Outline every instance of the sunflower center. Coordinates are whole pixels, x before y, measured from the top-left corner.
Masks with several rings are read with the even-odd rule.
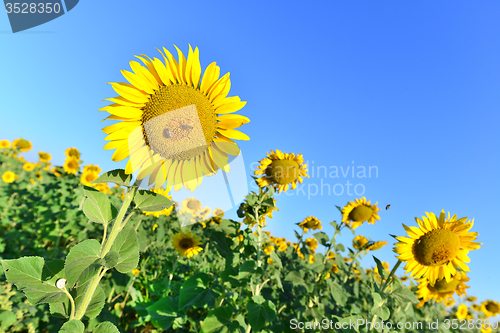
[[[194,201],[190,201],[187,203],[187,207],[192,210],[196,210],[200,208],[198,203]]]
[[[292,160],[274,160],[266,169],[266,175],[272,178],[273,181],[281,185],[289,184],[297,179],[299,175],[299,165],[296,161]]]
[[[372,217],[373,213],[373,211],[371,207],[364,205],[360,205],[356,207],[349,213],[348,218],[350,221],[357,222],[363,222],[368,220]]]
[[[185,160],[190,160],[206,151],[216,134],[217,118],[210,100],[197,89],[187,85],[177,84],[160,87],[150,98],[143,109],[142,122],[143,134],[147,145],[151,147],[154,151],[166,159]]]
[[[488,312],[496,313],[500,312],[500,307],[498,305],[491,302],[490,302],[486,305],[485,306],[486,310],[490,311]]]
[[[446,279],[439,279],[435,282],[434,286],[428,285],[428,289],[431,291],[439,293],[443,293],[452,292],[456,290],[458,286],[461,282],[459,279],[454,279],[450,282],[446,282]]]
[[[187,250],[193,247],[194,245],[193,240],[189,238],[182,238],[179,243],[179,247],[184,250]]]
[[[417,261],[421,264],[427,266],[441,266],[454,258],[460,249],[460,237],[454,232],[447,229],[435,229],[420,237],[414,244],[412,250]]]

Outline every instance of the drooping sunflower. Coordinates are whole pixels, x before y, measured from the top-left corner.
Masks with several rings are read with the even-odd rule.
[[[22,138],[20,138],[13,141],[12,144],[13,147],[18,149],[22,152],[26,152],[32,149],[32,143],[29,141]]]
[[[202,203],[198,200],[194,198],[191,197],[184,200],[183,199],[181,212],[184,212],[191,213],[193,216],[202,210]]]
[[[313,216],[308,216],[310,217],[305,218],[302,222],[298,223],[298,226],[303,229],[304,232],[306,232],[310,229],[311,230],[322,230],[322,228],[321,221],[317,219],[317,218]]]
[[[457,220],[456,214],[451,219],[448,212],[448,219],[443,209],[438,219],[434,213],[428,213],[420,219],[415,218],[420,228],[403,226],[410,237],[396,237],[399,242],[395,244],[394,252],[398,254],[398,258],[405,263],[405,269],[406,273],[411,273],[410,277],[418,278],[424,276],[428,278],[430,284],[434,285],[435,281],[439,279],[446,279],[447,282],[451,282],[452,278],[457,272],[458,267],[465,271],[470,271],[466,263],[471,260],[467,257],[468,251],[480,248],[481,243],[474,242],[478,234],[469,232],[473,225],[473,221],[468,221],[466,217]]]
[[[444,301],[444,303],[445,307],[450,308],[455,305],[456,301],[452,298],[450,299],[448,299]]]
[[[43,152],[40,152],[38,153],[40,162],[48,163],[52,158],[51,154]]]
[[[203,249],[198,245],[201,243],[200,239],[195,237],[190,231],[186,232],[180,231],[174,235],[172,239],[172,243],[174,247],[182,256],[186,256],[189,258],[199,253]]]
[[[7,183],[11,183],[15,181],[18,177],[14,172],[10,171],[5,171],[2,176],[2,180]]]
[[[362,249],[365,245],[369,243],[368,239],[364,236],[362,235],[358,235],[354,237],[353,242],[353,247],[356,249]]]
[[[237,96],[227,97],[231,84],[228,73],[220,78],[220,69],[214,62],[209,65],[202,78],[198,47],[193,51],[190,45],[187,59],[177,46],[178,60],[165,48],[160,52],[164,60],[143,56],[136,56],[144,65],[134,61],[129,62],[133,72],[122,71],[123,76],[131,83],[111,83],[112,87],[120,96],[108,99],[114,103],[101,109],[111,114],[107,119],[121,121],[102,130],[108,135],[104,140],[110,140],[103,149],[116,149],[112,157],[113,161],[120,161],[130,156],[125,170],[128,175],[139,170],[138,179],[143,179],[149,175],[149,185],[155,183],[155,187],[159,189],[167,180],[167,186],[178,190],[183,187],[192,191],[201,184],[204,175],[211,176],[220,169],[229,172],[228,155],[237,155],[241,152],[234,140],[250,140],[247,135],[235,129],[250,121],[247,117],[232,114],[245,106],[246,102],[242,101]]]
[[[298,183],[303,183],[303,177],[309,177],[308,173],[307,164],[304,162],[302,154],[295,155],[294,153],[282,153],[279,149],[275,152],[271,150],[271,153],[267,153],[268,157],[261,160],[260,164],[254,172],[255,175],[264,175],[264,176],[256,179],[257,183],[260,187],[271,185],[277,189],[279,193],[286,191],[290,188],[295,189]]]
[[[389,244],[388,243],[387,241],[377,241],[375,242],[371,242],[371,243],[366,249],[369,251],[375,251],[380,249],[384,246]]]
[[[464,283],[469,281],[469,279],[464,272],[458,271],[456,275],[455,274],[449,283],[444,279],[438,279],[432,287],[426,278],[420,279],[419,282],[417,294],[419,298],[421,298],[427,301],[434,298],[437,302],[441,302],[445,301],[450,298],[453,298],[455,292],[459,297],[466,296],[466,289],[470,288]]]
[[[0,149],[4,149],[12,147],[11,146],[11,144],[9,140],[0,140]]]
[[[318,247],[318,242],[316,238],[307,238],[305,241],[306,246],[309,248],[312,253],[315,253],[315,251]]]
[[[371,201],[367,201],[365,197],[362,197],[348,203],[342,210],[342,222],[346,223],[351,229],[355,229],[360,226],[366,221],[371,224],[375,224],[376,220],[380,220],[380,216],[376,213],[381,210],[377,206],[378,202],[371,206]]]
[[[174,209],[174,205],[173,204],[168,208],[166,208],[161,211],[157,211],[153,212],[144,211],[142,212],[146,215],[152,215],[158,218],[158,217],[162,215],[169,216],[173,210]],[[171,188],[166,188],[168,189],[156,189],[150,190],[153,192],[161,195],[166,197],[171,200],[173,195],[169,195],[170,189]]]
[[[491,300],[487,300],[481,303],[481,310],[486,316],[487,317],[493,317],[499,314],[500,314],[500,305],[498,302]]]
[[[79,160],[74,157],[67,157],[63,166],[64,171],[69,174],[76,174],[79,170],[80,169]]]

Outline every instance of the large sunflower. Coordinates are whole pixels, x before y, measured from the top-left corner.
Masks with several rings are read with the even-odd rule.
[[[424,276],[428,278],[430,284],[433,285],[439,279],[444,279],[448,282],[451,282],[452,278],[457,272],[457,267],[459,267],[464,271],[470,270],[465,263],[471,260],[467,257],[468,251],[480,248],[481,243],[473,242],[479,233],[471,233],[467,232],[473,227],[473,221],[468,221],[466,217],[457,220],[457,216],[450,217],[449,212],[447,220],[443,209],[438,219],[434,213],[428,213],[420,219],[415,218],[420,228],[403,226],[410,237],[396,237],[400,242],[396,243],[394,250],[399,256],[397,256],[400,260],[406,263],[405,268],[407,273],[411,272],[411,277],[418,278]]]
[[[378,202],[371,206],[371,201],[367,201],[365,197],[363,197],[350,202],[342,209],[342,221],[347,225],[353,229],[355,229],[361,225],[366,221],[371,224],[375,224],[375,221],[380,219],[379,215],[376,213],[381,210],[377,206]]]
[[[192,235],[190,231],[186,232],[181,231],[174,235],[172,239],[172,243],[174,247],[182,256],[186,256],[189,258],[199,253],[203,249],[199,245],[201,240]]]
[[[453,277],[449,283],[444,279],[437,279],[433,286],[429,285],[427,278],[422,278],[419,282],[417,294],[419,298],[422,298],[425,302],[431,299],[435,299],[438,302],[442,302],[448,300],[446,299],[452,298],[455,293],[461,297],[464,295],[466,296],[466,289],[469,288],[464,282],[470,281],[464,272],[458,272]]]
[[[255,179],[260,187],[271,185],[277,189],[279,193],[286,191],[290,188],[295,189],[298,183],[303,183],[303,177],[310,177],[307,174],[307,166],[304,162],[302,154],[295,155],[294,153],[282,153],[279,149],[275,152],[271,150],[271,153],[267,153],[268,157],[261,160],[257,170],[253,171],[255,175],[263,175],[265,176]]]
[[[190,45],[187,59],[176,46],[179,60],[175,59],[167,49],[163,48],[164,62],[157,58],[152,59],[146,56],[138,57],[144,65],[134,61],[129,62],[133,72],[122,71],[123,76],[131,83],[111,83],[112,87],[120,96],[108,99],[112,104],[101,109],[111,114],[107,119],[120,121],[102,130],[109,135],[104,140],[110,140],[103,149],[116,149],[112,157],[113,161],[120,161],[130,156],[125,170],[128,175],[139,170],[138,179],[149,177],[149,185],[155,183],[155,188],[160,188],[167,180],[167,185],[177,191],[183,186],[192,191],[201,184],[203,176],[211,176],[220,169],[229,172],[228,155],[238,155],[241,151],[233,139],[250,140],[247,135],[234,129],[250,121],[247,117],[233,114],[247,104],[238,97],[227,97],[231,85],[228,73],[220,78],[220,69],[214,62],[209,65],[202,78],[198,47],[193,50]]]

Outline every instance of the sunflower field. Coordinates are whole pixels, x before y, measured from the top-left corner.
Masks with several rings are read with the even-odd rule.
[[[207,206],[193,197],[179,203],[172,201],[171,192],[184,188],[195,192],[205,178],[222,171],[229,172],[229,156],[241,153],[234,140],[249,140],[245,133],[235,130],[251,120],[235,113],[246,105],[238,96],[228,97],[230,86],[229,74],[220,77],[220,69],[214,62],[201,74],[198,49],[190,46],[187,58],[179,50],[177,59],[164,48],[161,58],[137,57],[143,62],[129,62],[133,72],[121,71],[129,83],[111,83],[118,96],[110,98],[112,104],[100,110],[110,113],[106,119],[117,122],[102,129],[107,135],[105,149],[115,149],[111,159],[118,162],[128,158],[126,168],[105,172],[96,164],[83,164],[78,148],[67,148],[65,165],[53,166],[51,153],[39,152],[39,160],[29,162],[22,155],[33,148],[31,142],[23,138],[0,141],[0,253],[1,259],[0,332],[116,333],[121,332],[369,332],[498,332],[499,302],[490,299],[480,300],[467,293],[469,252],[481,249],[471,220],[442,211],[415,218],[415,225],[404,226],[407,235],[388,235],[392,240],[372,240],[355,232],[365,222],[377,226],[379,206],[363,196],[337,208],[339,213],[326,222],[310,216],[295,224],[295,239],[275,237],[265,229],[279,205],[278,193],[292,191],[309,176],[302,154],[271,151],[260,162],[253,176],[260,190],[248,194],[238,208],[238,220],[226,219],[223,209]],[[393,242],[397,263],[393,268],[374,252]],[[360,261],[365,255],[373,258],[373,267],[362,267]],[[352,242],[346,245],[337,241],[341,234],[352,235]],[[333,235],[322,232],[326,223],[333,227]]]

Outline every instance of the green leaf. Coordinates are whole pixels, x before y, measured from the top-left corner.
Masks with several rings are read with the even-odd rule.
[[[15,314],[15,313],[7,311],[2,311],[0,314],[0,328],[3,329],[3,332],[8,332],[7,329],[14,324],[18,322],[18,320]]]
[[[117,210],[111,203],[106,195],[95,189],[84,186],[84,192],[87,198],[83,206],[83,211],[86,216],[90,221],[100,223],[106,225],[111,221],[115,219],[117,215]]]
[[[118,264],[120,257],[119,253],[115,251],[111,251],[106,254],[107,255],[103,258],[104,262],[104,266],[109,269],[113,268],[114,267]]]
[[[335,301],[339,306],[343,307],[346,305],[348,297],[344,288],[342,288],[339,284],[335,282],[331,279],[327,279],[327,283],[330,288],[331,294]]]
[[[306,285],[305,281],[303,279],[303,274],[302,274],[297,271],[291,271],[290,274],[289,272],[285,278],[285,281],[287,281],[291,282],[295,285],[299,284]]]
[[[110,182],[123,186],[129,186],[130,182],[132,179],[132,175],[127,175],[123,169],[117,169],[110,171],[103,174],[96,179],[93,183],[105,183]]]
[[[392,284],[392,290],[390,296],[395,298],[401,303],[404,305],[408,302],[414,303],[418,303],[419,302],[417,298],[413,292],[411,291],[399,281],[400,280],[395,279]]]
[[[79,320],[74,319],[67,322],[63,325],[59,331],[59,333],[84,333],[85,327],[83,323]]]
[[[386,301],[381,298],[380,294],[373,292],[372,295],[372,299],[373,297],[374,304],[371,310],[371,313],[378,316],[379,317],[383,320],[387,320],[390,316],[390,312],[388,308],[384,305]]]
[[[380,275],[382,280],[383,280],[388,276],[387,273],[380,260],[374,256],[373,257],[376,263],[378,269],[379,275]]]
[[[279,288],[283,291],[284,290],[283,287],[281,280],[280,273],[279,275],[279,270],[275,270],[274,275],[273,273],[273,278],[275,279],[277,283]]]
[[[321,245],[325,246],[329,246],[328,242],[329,242],[330,239],[326,233],[322,232],[318,232],[312,235],[318,240],[318,241]]]
[[[57,280],[64,277],[64,263],[61,259],[45,263],[44,259],[40,257],[22,257],[22,258],[11,260],[2,260],[2,265],[6,276],[9,283],[14,284],[24,292],[29,302],[34,305],[44,303],[56,303],[68,298],[60,289],[55,286]]]
[[[261,330],[266,324],[266,322],[271,322],[275,317],[276,313],[276,309],[274,304],[271,301],[267,300],[263,304],[258,304],[253,301],[249,301],[246,308],[248,312],[247,319],[248,317],[248,321],[252,328],[252,330],[257,332]]]
[[[197,307],[201,307],[208,303],[211,298],[215,298],[213,293],[209,288],[208,290],[209,276],[205,273],[197,273],[186,280],[182,285],[180,289],[179,300],[179,310],[183,310],[193,306]]]
[[[335,246],[335,251],[338,252],[344,252],[345,250],[345,248],[343,244],[340,243]]]
[[[220,231],[210,230],[210,239],[212,242],[216,247],[219,253],[222,257],[226,257],[227,256],[232,252],[231,249],[233,242],[230,238],[228,238],[226,234]]]
[[[107,321],[100,324],[94,329],[93,333],[120,333],[118,329],[115,325],[108,321]]]
[[[170,207],[173,203],[170,199],[160,194],[145,190],[138,190],[134,197],[134,201],[137,207],[144,211],[152,212],[161,211],[165,209]]]
[[[201,333],[223,333],[236,332],[240,325],[237,321],[232,321],[233,309],[229,306],[223,306],[211,310],[206,318],[201,326]]]
[[[281,260],[274,250],[272,250],[270,254],[270,256],[273,261],[273,263],[274,263],[280,268],[284,267],[282,265],[282,264]]]
[[[238,279],[241,279],[254,272],[256,267],[256,265],[255,261],[249,260],[241,264],[240,267],[238,277]]]
[[[177,305],[170,296],[161,299],[152,305],[146,308],[147,312],[151,316],[151,320],[155,326],[162,328],[164,330],[168,330],[171,326],[174,320],[178,317],[177,312],[178,310]]]
[[[104,304],[106,297],[102,289],[99,285],[95,291],[88,306],[83,319],[92,319],[98,316],[104,306]],[[71,307],[70,303],[68,298],[66,297],[62,302],[50,304],[50,313],[56,317],[65,318],[69,318]],[[87,285],[82,285],[82,286],[74,288],[70,291],[70,293],[75,301],[75,305],[77,309],[78,309],[82,300]]]
[[[65,265],[65,272],[68,288],[72,288],[79,281],[79,285],[83,284],[97,274],[99,269],[102,265],[99,255],[101,245],[96,239],[88,239],[78,244],[72,248],[66,258]]]
[[[131,224],[127,224],[119,233],[112,246],[110,250],[119,253],[119,258],[117,263],[115,266],[116,270],[122,273],[126,273],[131,271],[137,267],[139,260],[139,244],[134,226]]]

